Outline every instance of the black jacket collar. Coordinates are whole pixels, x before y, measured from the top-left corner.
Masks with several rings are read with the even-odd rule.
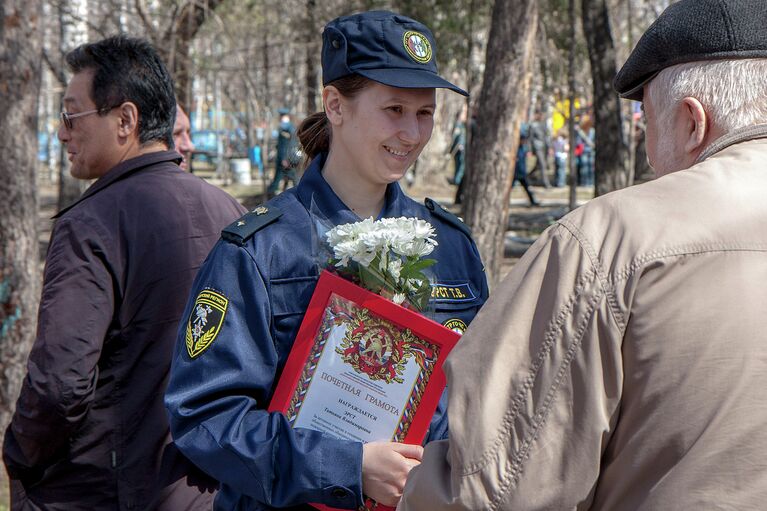
[[[77,201],[58,212],[53,218],[58,218],[71,208],[80,203],[116,182],[128,177],[144,168],[163,162],[173,162],[178,165],[181,161],[181,157],[176,151],[169,150],[149,153],[124,161],[118,164],[97,180],[87,189]]]

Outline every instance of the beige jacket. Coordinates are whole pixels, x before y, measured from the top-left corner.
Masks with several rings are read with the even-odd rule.
[[[695,166],[648,183],[601,197],[574,211],[544,233],[492,295],[448,360],[450,439],[428,445],[422,465],[412,471],[399,510],[767,510],[767,126],[760,126],[716,146],[720,151]]]

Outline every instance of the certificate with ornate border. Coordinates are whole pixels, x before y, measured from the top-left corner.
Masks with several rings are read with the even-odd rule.
[[[446,382],[442,367],[443,362],[461,335],[411,310],[407,309],[324,270],[318,282],[268,410],[283,412],[292,426],[318,430],[334,437],[364,442],[389,441],[419,444],[424,438]],[[369,499],[363,509],[389,509]],[[321,509],[330,509],[325,506],[314,505]]]

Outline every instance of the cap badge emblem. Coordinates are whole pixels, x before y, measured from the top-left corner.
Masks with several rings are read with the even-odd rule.
[[[256,215],[263,215],[267,213],[268,211],[268,209],[266,207],[260,206],[255,209],[254,208],[254,213],[256,213]]]
[[[404,33],[403,42],[405,48],[407,52],[416,62],[424,64],[428,63],[432,57],[432,52],[431,45],[426,36],[418,32],[412,31],[408,31]]]

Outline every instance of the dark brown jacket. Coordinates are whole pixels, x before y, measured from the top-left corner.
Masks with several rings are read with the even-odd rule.
[[[224,227],[242,214],[244,209],[226,193],[177,167],[175,151],[154,152],[119,164],[91,186],[77,203],[58,214],[46,260],[43,292],[38,315],[38,329],[16,411],[5,437],[3,455],[13,486],[13,509],[87,510],[210,509],[215,483],[194,468],[171,444],[163,399],[177,327],[195,274]]]

